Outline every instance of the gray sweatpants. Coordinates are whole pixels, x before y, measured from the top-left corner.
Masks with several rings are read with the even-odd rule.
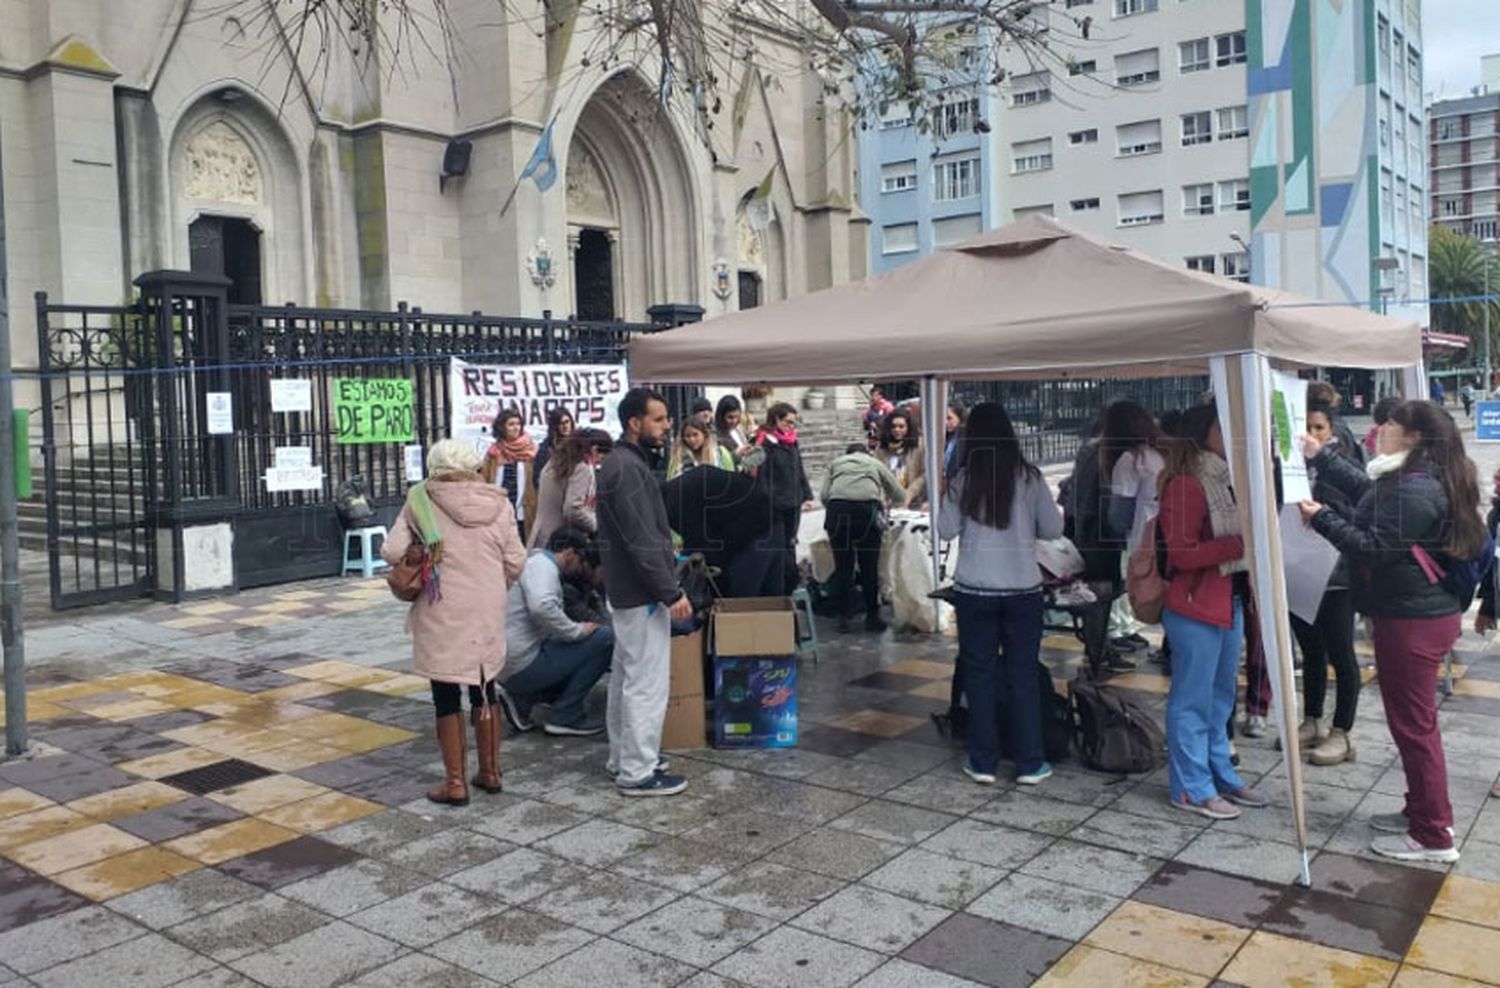
[[[659,604],[612,611],[615,637],[606,718],[609,746],[608,766],[620,784],[633,784],[649,780],[655,772],[669,696],[671,623],[668,607]]]

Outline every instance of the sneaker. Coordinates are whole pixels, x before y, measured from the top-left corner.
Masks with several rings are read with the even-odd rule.
[[[1115,650],[1111,649],[1106,653],[1103,664],[1105,670],[1114,673],[1123,673],[1135,671],[1137,667],[1136,663]]]
[[[1230,802],[1243,807],[1259,809],[1269,807],[1270,801],[1264,794],[1250,786],[1246,786],[1235,791],[1223,794],[1224,798]]]
[[[1053,768],[1049,763],[1043,762],[1037,769],[1029,773],[1019,774],[1016,778],[1016,782],[1021,785],[1038,785],[1053,776]]]
[[[1452,863],[1459,860],[1460,853],[1457,847],[1439,848],[1431,848],[1423,845],[1408,834],[1376,836],[1371,843],[1371,850],[1378,855],[1404,861],[1420,861],[1444,863]]]
[[[998,780],[996,775],[992,773],[981,772],[974,768],[970,762],[966,761],[962,767],[963,773],[976,783],[983,785],[992,785],[996,784]]]
[[[601,724],[590,724],[586,722],[578,725],[556,724],[549,721],[543,728],[545,734],[553,736],[564,736],[587,737],[597,736],[605,731],[605,726]]]
[[[1409,821],[1403,812],[1372,815],[1369,819],[1369,823],[1372,829],[1379,833],[1406,836],[1409,832]],[[1445,828],[1450,837],[1455,835],[1453,827],[1449,826]]]
[[[670,761],[664,756],[659,756],[656,765],[655,772],[659,774],[669,771],[670,766]],[[618,769],[611,768],[606,764],[604,767],[604,774],[612,780],[616,778],[618,774]]]
[[[1238,818],[1241,814],[1240,810],[1222,797],[1217,795],[1201,802],[1195,802],[1185,793],[1180,798],[1171,800],[1171,805],[1179,809],[1199,814],[1213,820],[1229,820]]]
[[[1136,651],[1138,646],[1129,636],[1119,637],[1110,640],[1109,645],[1116,650],[1123,653],[1132,654]]]
[[[1492,798],[1500,799],[1500,781],[1497,781],[1491,789],[1490,796]]]
[[[1133,633],[1124,637],[1138,647],[1150,647],[1150,640],[1138,633]]]
[[[505,718],[514,732],[522,733],[534,730],[535,724],[531,721],[529,708],[523,711],[520,704],[513,695],[509,693],[503,685],[496,683],[496,689],[497,695]]]
[[[616,781],[617,789],[622,795],[632,797],[655,797],[677,795],[688,788],[688,779],[660,772],[641,782],[630,785]]]
[[[1256,715],[1251,715],[1246,718],[1242,733],[1248,738],[1258,738],[1263,737],[1267,729],[1267,717]]]

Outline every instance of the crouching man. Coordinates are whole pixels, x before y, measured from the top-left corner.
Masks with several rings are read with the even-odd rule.
[[[591,622],[576,622],[566,615],[564,605],[564,581],[574,579],[598,564],[597,554],[585,533],[566,527],[553,533],[545,547],[531,551],[521,578],[509,591],[507,609],[507,658],[500,677],[500,698],[507,719],[515,731],[530,731],[534,726],[531,715],[535,704],[551,704],[544,730],[548,735],[591,736],[602,733],[605,726],[588,722],[585,707],[589,692],[609,669],[615,640],[611,629]]]

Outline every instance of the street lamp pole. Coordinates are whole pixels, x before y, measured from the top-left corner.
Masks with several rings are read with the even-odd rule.
[[[0,641],[3,645],[5,732],[5,755],[12,757],[23,754],[27,746],[24,634],[19,563],[18,516],[13,415],[14,404],[10,326],[9,321],[3,175],[3,157],[0,157]]]
[[[1482,396],[1488,398],[1492,389],[1491,338],[1490,333],[1490,312],[1492,305],[1490,297],[1490,271],[1495,259],[1487,249],[1484,259],[1484,299],[1482,303],[1483,313],[1483,371]]]

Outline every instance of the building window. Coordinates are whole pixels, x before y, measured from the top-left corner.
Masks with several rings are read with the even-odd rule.
[[[1422,77],[1421,56],[1414,47],[1408,46],[1407,53],[1407,63],[1409,80],[1419,91],[1422,83]]]
[[[1183,212],[1185,216],[1194,216],[1213,215],[1215,211],[1214,204],[1214,188],[1212,183],[1187,185],[1183,187]]]
[[[1117,126],[1117,154],[1121,157],[1136,156],[1159,153],[1162,149],[1161,125],[1159,120],[1148,120]]]
[[[1451,217],[1460,215],[1462,211],[1462,199],[1454,197],[1440,199],[1440,211],[1442,216],[1447,217]]]
[[[976,156],[939,160],[934,166],[934,201],[953,201],[978,195],[980,191],[980,159]]]
[[[914,223],[885,226],[882,230],[882,252],[887,255],[901,253],[914,252],[919,249],[918,236],[918,226]]]
[[[1441,141],[1454,140],[1462,136],[1461,127],[1461,118],[1455,117],[1447,117],[1437,119],[1437,138]]]
[[[1216,52],[1216,65],[1220,67],[1245,63],[1247,59],[1246,34],[1244,30],[1216,36],[1215,40]]]
[[[1012,170],[1015,174],[1048,170],[1053,167],[1052,142],[1050,137],[1044,139],[1012,143]]]
[[[1185,266],[1190,270],[1211,274],[1215,273],[1215,257],[1212,255],[1199,255],[1197,256],[1190,256],[1185,258]]]
[[[881,169],[881,189],[883,193],[895,193],[915,190],[917,186],[917,165],[915,159],[883,165]]]
[[[1051,74],[1045,71],[1013,77],[1012,105],[1017,107],[1041,104],[1051,100],[1050,82]]]
[[[1220,140],[1226,140],[1246,138],[1249,134],[1248,119],[1248,108],[1244,104],[1230,107],[1220,108],[1217,112],[1217,118],[1218,136]]]
[[[1145,225],[1163,222],[1164,218],[1163,192],[1159,190],[1118,195],[1118,225],[1123,226]]]
[[[1096,0],[1066,0],[1065,4],[1065,8],[1070,9],[1080,6],[1092,5]]]
[[[934,135],[939,139],[950,137],[955,135],[974,132],[978,118],[979,108],[978,100],[974,98],[959,98],[945,103],[935,108],[933,112]]]
[[[1250,279],[1250,258],[1246,252],[1240,251],[1220,255],[1222,276],[1243,283],[1248,283]]]
[[[964,242],[978,235],[982,229],[982,216],[977,213],[938,219],[933,222],[933,247],[943,247]]]
[[[1179,67],[1182,74],[1206,70],[1211,68],[1210,39],[1205,37],[1179,43]]]
[[[1100,207],[1100,199],[1097,197],[1087,197],[1089,198],[1075,199],[1070,201],[1070,210],[1074,212],[1093,211],[1097,211]]]
[[[1027,216],[1038,215],[1051,217],[1054,213],[1053,206],[1049,204],[1015,208],[1012,213],[1014,219],[1020,219]]]
[[[1156,11],[1158,7],[1158,0],[1114,0],[1114,16],[1118,18]]]
[[[1477,220],[1470,225],[1469,230],[1470,235],[1486,243],[1493,242],[1497,239],[1497,233],[1500,233],[1500,223],[1493,219]]]
[[[1147,84],[1158,81],[1160,77],[1159,54],[1157,48],[1150,48],[1127,53],[1115,57],[1116,83],[1121,86],[1130,86]]]
[[[1183,146],[1190,146],[1209,143],[1212,141],[1211,114],[1207,111],[1203,111],[1181,115],[1181,142]]]
[[[1069,75],[1074,76],[1085,74],[1094,74],[1097,70],[1097,65],[1096,60],[1090,59],[1089,60],[1075,61],[1069,64]]]
[[[912,122],[912,118],[910,104],[904,100],[891,103],[881,112],[881,129],[895,129],[910,126]]]
[[[1068,138],[1071,145],[1080,145],[1098,143],[1098,130],[1092,128],[1085,130],[1077,131],[1069,133]]]
[[[1232,180],[1219,182],[1219,210],[1224,211],[1247,211],[1251,209],[1250,189],[1249,180]]]

